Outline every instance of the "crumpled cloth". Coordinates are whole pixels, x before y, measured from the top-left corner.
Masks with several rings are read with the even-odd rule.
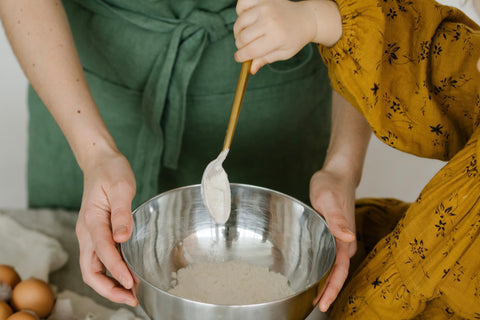
[[[48,282],[48,277],[50,272],[60,269],[68,261],[68,255],[57,240],[38,232],[24,227],[11,218],[7,216],[0,215],[0,264],[6,264],[14,267],[22,279],[26,279],[34,277],[42,280]]]
[[[117,310],[111,310],[96,303],[87,297],[81,296],[71,291],[66,290],[58,294],[54,309],[48,320],[102,320],[106,319],[113,320],[144,320],[141,318],[137,317],[131,312],[124,308],[121,308]]]
[[[59,269],[67,263],[68,255],[57,240],[40,232],[26,228],[8,216],[0,214],[0,264],[6,264],[14,267],[22,279],[27,279],[33,277],[48,282],[49,273]],[[95,303],[92,299],[77,294],[71,291],[66,290],[56,294],[56,302],[53,310],[48,320],[142,320],[125,308],[121,308],[117,310],[112,310]]]

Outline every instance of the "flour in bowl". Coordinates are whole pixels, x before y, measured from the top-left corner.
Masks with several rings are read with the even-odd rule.
[[[224,305],[240,305],[262,303],[280,299],[295,293],[289,286],[287,278],[279,273],[269,271],[267,267],[261,267],[239,261],[230,261],[219,263],[195,263],[179,270],[176,274],[176,285],[168,292],[180,297],[201,302]]]

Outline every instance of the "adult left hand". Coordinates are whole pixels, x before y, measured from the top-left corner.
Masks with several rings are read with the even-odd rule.
[[[355,204],[355,191],[356,185],[346,177],[334,172],[323,169],[313,175],[310,184],[310,197],[313,208],[324,217],[329,228],[336,240],[337,252],[336,260],[323,290],[314,301],[314,305],[318,304],[321,311],[325,312],[336,298],[346,279],[349,271],[350,259],[355,253],[357,248],[356,240],[354,232],[355,228],[354,206]]]

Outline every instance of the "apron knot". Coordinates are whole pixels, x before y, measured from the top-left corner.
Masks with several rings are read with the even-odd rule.
[[[229,22],[225,20],[223,16],[219,13],[214,13],[203,10],[197,9],[191,12],[186,18],[185,21],[190,24],[201,27],[206,30],[210,42],[213,42],[225,36],[230,32],[227,25]]]

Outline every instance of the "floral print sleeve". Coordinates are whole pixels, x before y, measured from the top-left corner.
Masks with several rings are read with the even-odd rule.
[[[400,150],[424,157],[448,160],[463,147],[479,123],[480,101],[480,74],[475,67],[480,56],[480,28],[458,9],[442,5],[430,0],[337,0],[343,22],[343,36],[335,46],[330,48],[319,46],[320,51],[328,67],[333,87],[343,95],[367,118],[375,134],[384,142]]]

